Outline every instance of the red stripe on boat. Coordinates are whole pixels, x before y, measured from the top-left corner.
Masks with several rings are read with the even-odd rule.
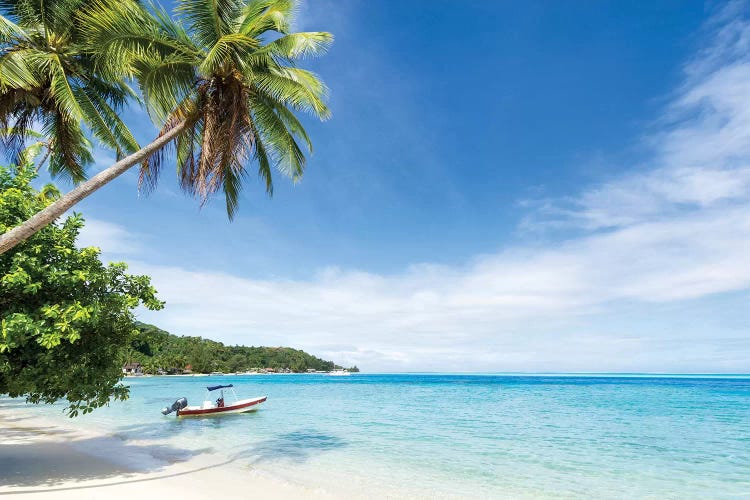
[[[210,408],[206,409],[190,410],[185,410],[185,409],[177,411],[177,416],[184,415],[208,414],[239,409],[244,408],[258,404],[266,401],[267,397],[264,397],[259,399],[245,403],[241,405],[232,405],[221,407]]]

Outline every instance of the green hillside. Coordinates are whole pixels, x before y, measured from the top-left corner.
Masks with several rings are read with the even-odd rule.
[[[222,372],[228,373],[271,368],[276,371],[288,370],[294,372],[305,372],[310,369],[324,371],[329,371],[340,367],[332,361],[327,361],[300,350],[287,347],[267,347],[227,346],[222,343],[200,337],[176,336],[153,325],[137,322],[138,334],[133,341],[128,356],[128,362],[139,362],[146,373],[181,373],[187,366],[192,372],[199,373]],[[349,371],[359,371],[355,366]]]

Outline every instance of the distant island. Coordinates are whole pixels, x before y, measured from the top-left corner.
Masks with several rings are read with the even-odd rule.
[[[334,370],[359,371],[356,366],[346,369],[334,363],[311,355],[301,350],[285,347],[268,347],[228,346],[223,343],[199,337],[177,336],[150,324],[138,322],[136,326],[138,330],[138,334],[131,344],[123,368],[124,374],[169,374],[204,373],[240,373],[244,372],[279,373],[329,372]]]

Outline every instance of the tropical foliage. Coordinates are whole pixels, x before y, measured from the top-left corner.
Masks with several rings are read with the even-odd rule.
[[[105,78],[97,69],[91,53],[84,48],[77,14],[89,7],[90,0],[56,0],[47,2],[34,0],[0,0],[0,8],[5,15],[0,17],[0,121],[7,143],[12,151],[17,153],[23,150],[26,139],[36,127],[47,139],[50,152],[49,167],[53,175],[63,175],[77,182],[84,180],[86,166],[93,161],[88,133],[121,156],[139,149],[136,140],[118,115],[128,100],[136,96],[122,77],[115,77],[111,71]]]
[[[173,16],[155,5],[147,6],[133,0],[58,0],[33,4],[32,0],[0,0],[0,9],[9,16],[0,18],[0,102],[0,118],[10,126],[11,137],[22,138],[35,119],[41,120],[53,152],[53,172],[66,172],[77,181],[84,177],[83,167],[91,158],[85,136],[74,120],[77,116],[105,144],[119,151],[134,149],[134,141],[109,106],[118,107],[131,92],[122,81],[137,80],[147,111],[161,132],[154,141],[86,181],[30,219],[0,236],[0,253],[7,251],[133,166],[141,163],[141,185],[148,189],[154,187],[165,159],[164,146],[174,145],[179,183],[204,203],[217,191],[224,192],[229,219],[234,217],[248,165],[254,163],[269,195],[273,193],[273,168],[297,181],[302,175],[312,143],[296,113],[305,111],[322,120],[331,116],[325,101],[327,88],[314,73],[298,66],[299,60],[325,52],[333,37],[327,32],[291,32],[295,0],[179,0]],[[101,119],[85,110],[97,110]],[[93,107],[86,102],[99,96]]]
[[[126,399],[128,389],[119,382],[122,376],[121,368],[135,331],[133,309],[141,305],[151,309],[160,309],[163,305],[156,297],[148,277],[128,275],[125,263],[102,265],[97,247],[77,248],[76,239],[85,221],[75,214],[61,222],[47,226],[23,244],[0,256],[0,394],[8,394],[13,397],[24,396],[32,403],[50,403],[67,398],[69,414],[87,413],[113,400]],[[60,195],[51,185],[37,191],[29,185],[35,175],[32,165],[28,163],[18,168],[0,167],[0,232],[24,220],[50,203]]]
[[[137,2],[113,0],[101,3],[85,12],[81,19],[86,38],[99,66],[113,80],[121,78],[124,67],[136,78],[151,116],[163,134],[178,126],[186,127],[175,140],[178,175],[182,187],[204,201],[217,190],[224,190],[229,218],[234,215],[248,159],[254,159],[269,194],[273,191],[272,170],[274,166],[287,176],[297,179],[304,173],[305,148],[311,152],[312,144],[295,112],[303,110],[323,120],[331,115],[325,103],[326,87],[314,73],[296,66],[295,60],[322,53],[332,41],[332,35],[324,32],[291,33],[291,26],[295,2],[290,0],[183,0],[178,2],[173,18],[157,7],[148,8]],[[157,154],[146,161],[141,172],[141,180],[149,188],[156,182],[164,156]]]
[[[222,343],[199,337],[175,336],[150,324],[138,323],[139,334],[133,339],[128,356],[129,361],[136,361],[141,363],[146,373],[181,373],[188,365],[193,372],[201,373],[220,372],[243,372],[249,370],[271,368],[275,370],[289,370],[295,372],[304,372],[309,369],[325,371],[341,368],[331,361],[326,361],[300,350],[284,347],[267,347],[227,346]],[[351,371],[359,371],[354,366]]]

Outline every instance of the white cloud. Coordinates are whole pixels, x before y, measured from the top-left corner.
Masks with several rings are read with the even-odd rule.
[[[585,191],[567,201],[552,200],[526,224],[564,223],[584,231],[577,237],[541,247],[512,247],[498,253],[481,256],[458,268],[421,263],[393,276],[330,268],[307,280],[261,280],[215,272],[133,263],[133,270],[150,274],[168,306],[166,311],[144,316],[177,333],[208,336],[232,342],[297,345],[330,358],[372,369],[597,370],[695,369],[750,370],[750,344],[729,331],[730,350],[714,339],[712,320],[704,320],[703,331],[691,324],[676,333],[677,314],[691,315],[690,301],[721,293],[745,291],[750,287],[750,134],[750,60],[747,55],[750,25],[737,17],[734,4],[716,16],[709,27],[717,32],[713,43],[686,66],[685,81],[648,140],[654,149],[649,166]],[[93,241],[126,253],[133,238],[105,223],[95,222]],[[654,314],[653,321],[629,332],[626,321],[610,327],[605,319],[621,314],[631,303]],[[681,309],[658,313],[665,304],[689,304]]]
[[[102,252],[112,255],[131,255],[138,254],[142,248],[139,242],[138,236],[133,234],[120,225],[96,219],[86,218],[85,224],[80,233],[77,242],[79,247],[95,246],[100,248]]]
[[[713,43],[685,66],[685,80],[657,125],[661,130],[644,138],[653,150],[651,159],[630,173],[586,191],[574,199],[541,203],[541,209],[525,222],[526,226],[573,224],[589,230],[621,227],[646,221],[708,208],[746,202],[750,196],[750,83],[750,23],[738,16],[744,3],[731,3],[708,24],[715,30]]]
[[[569,327],[580,317],[593,315],[617,301],[666,302],[696,298],[715,293],[746,289],[750,282],[750,204],[735,210],[704,213],[678,220],[640,224],[617,231],[566,242],[554,249],[518,248],[478,259],[461,270],[421,264],[394,276],[328,269],[311,280],[254,280],[225,274],[136,264],[133,269],[150,275],[168,305],[167,312],[149,316],[165,327],[184,334],[218,335],[233,342],[297,345],[372,368],[404,369],[437,368],[446,365],[521,369],[527,356],[538,348],[532,341],[539,333]],[[510,341],[509,337],[532,334],[511,340],[514,349],[522,347],[528,351],[513,358],[499,345]],[[544,334],[539,341],[550,342]]]

